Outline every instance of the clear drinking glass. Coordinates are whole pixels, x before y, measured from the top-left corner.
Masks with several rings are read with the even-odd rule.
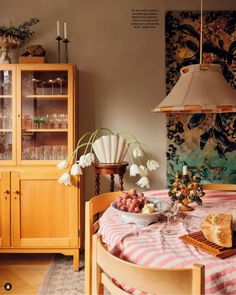
[[[196,232],[201,230],[201,226],[204,219],[203,215],[202,217],[193,215],[189,215],[184,219],[183,224],[183,225],[185,229],[188,233],[191,233]]]
[[[177,201],[173,202],[172,201],[168,201],[169,206],[167,207],[169,208],[161,213],[167,217],[167,223],[166,227],[162,230],[162,233],[166,235],[175,235],[179,232],[176,230],[171,228],[171,220],[170,222],[171,217],[175,216],[178,212],[178,203]]]

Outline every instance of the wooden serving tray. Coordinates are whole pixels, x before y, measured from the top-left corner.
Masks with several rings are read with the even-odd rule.
[[[232,248],[227,248],[220,246],[216,245],[216,244],[209,241],[205,238],[201,230],[200,232],[197,232],[186,235],[179,237],[179,238],[185,242],[202,250],[210,254],[219,258],[223,259],[236,254],[236,232],[233,232],[233,244]]]

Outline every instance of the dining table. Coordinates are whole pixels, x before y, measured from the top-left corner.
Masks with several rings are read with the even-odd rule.
[[[189,234],[192,229],[186,226],[186,218],[192,217],[193,220],[203,218],[209,214],[224,212],[234,209],[236,210],[236,191],[215,191],[207,190],[202,200],[202,206],[192,203],[193,211],[183,212],[174,217],[171,226],[177,230],[177,234],[173,235],[167,235],[163,234],[163,230],[166,226],[166,218],[163,216],[153,223],[145,226],[141,226],[135,223],[123,223],[120,217],[121,211],[117,210],[110,206],[99,219],[99,232],[102,236],[103,241],[108,245],[108,250],[114,255],[129,262],[142,265],[149,267],[172,268],[188,268],[197,263],[205,265],[205,294],[236,294],[236,254],[223,259],[216,257],[190,244],[185,243],[180,237]],[[157,190],[144,192],[144,197],[158,198],[162,200],[169,200],[168,190]],[[140,294],[135,289],[125,286],[126,290],[131,294]]]

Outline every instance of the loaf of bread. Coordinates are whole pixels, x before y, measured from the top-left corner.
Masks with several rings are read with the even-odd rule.
[[[232,247],[232,214],[220,213],[218,214],[211,214],[206,217],[202,224],[202,231],[206,239],[220,246],[230,248]]]

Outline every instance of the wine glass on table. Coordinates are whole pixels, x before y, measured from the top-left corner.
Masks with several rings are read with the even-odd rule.
[[[162,233],[166,235],[175,235],[179,232],[175,229],[172,229],[171,224],[171,217],[177,215],[178,211],[178,202],[176,201],[168,201],[168,206],[165,208],[163,208],[162,214],[167,217],[167,223],[165,228],[161,230]]]

